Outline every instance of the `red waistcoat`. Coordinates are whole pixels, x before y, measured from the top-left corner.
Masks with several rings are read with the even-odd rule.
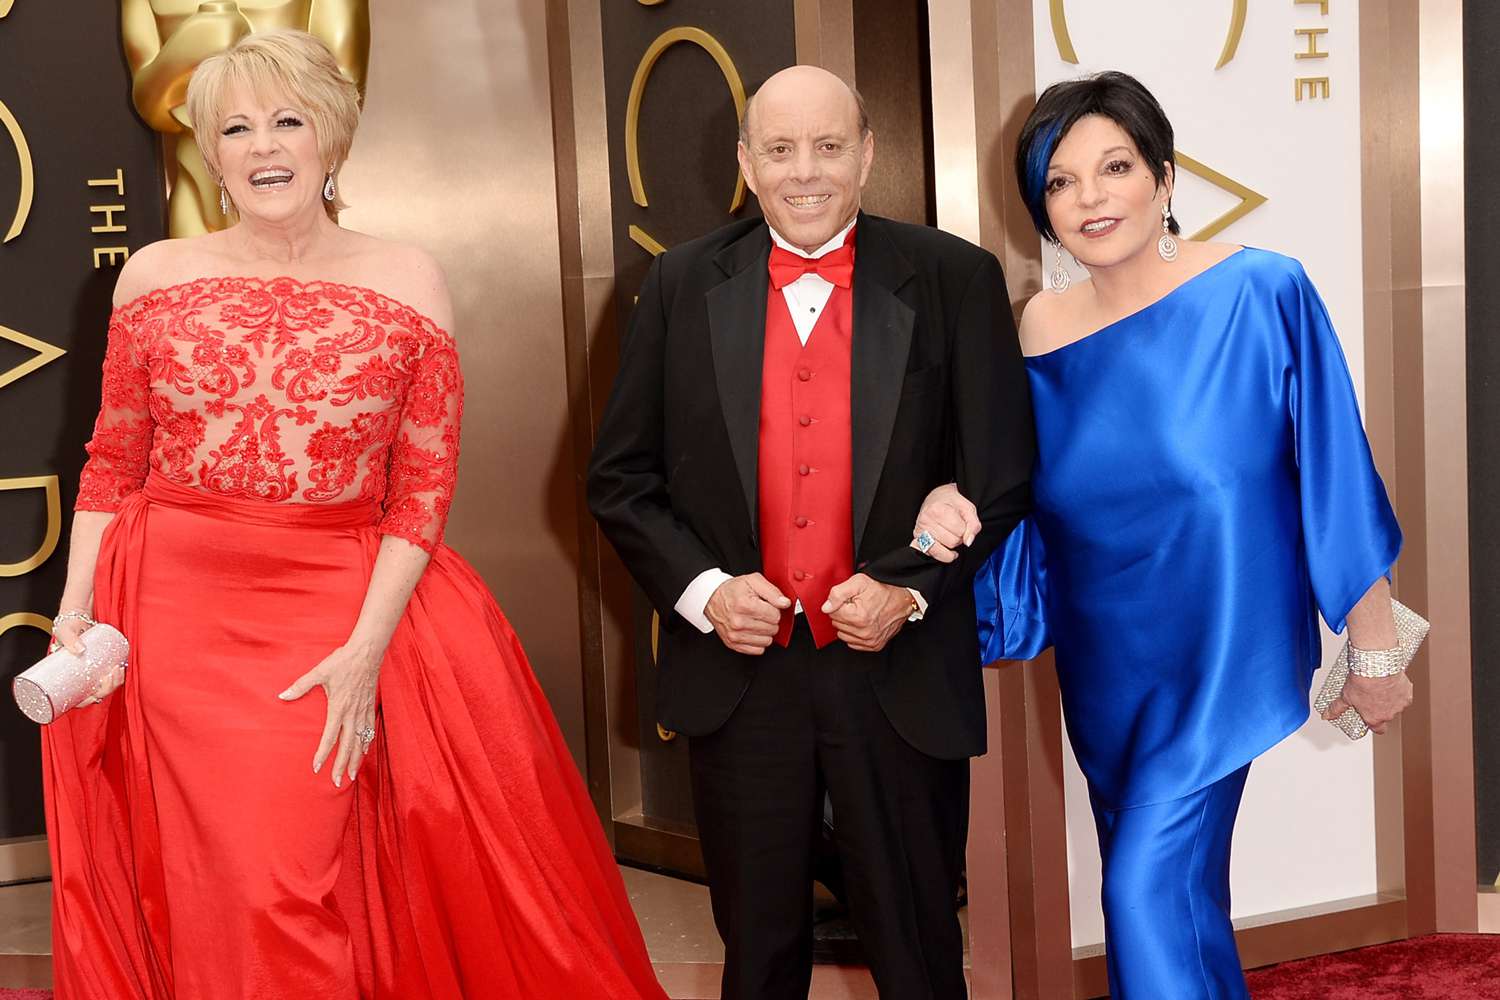
[[[818,648],[836,639],[834,625],[821,609],[831,587],[853,575],[851,410],[852,290],[836,286],[805,346],[801,344],[782,291],[769,288],[763,364],[758,466],[760,543],[764,576],[787,596],[800,601]],[[787,645],[794,622],[794,610],[783,611],[777,642]]]

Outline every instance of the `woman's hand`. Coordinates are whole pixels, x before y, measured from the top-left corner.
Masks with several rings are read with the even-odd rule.
[[[1405,672],[1381,678],[1371,678],[1350,674],[1340,695],[1323,714],[1325,721],[1336,719],[1352,706],[1375,734],[1384,734],[1387,725],[1413,702],[1413,687]]]
[[[1383,734],[1387,724],[1412,703],[1413,687],[1405,673],[1379,678],[1362,677],[1351,672],[1340,697],[1331,704],[1323,717],[1329,720],[1335,719],[1352,706],[1374,733]],[[1350,611],[1348,617],[1348,634],[1350,643],[1362,650],[1387,650],[1395,648],[1398,642],[1388,580],[1382,577],[1375,582]]]
[[[957,549],[972,543],[982,527],[975,506],[960,494],[955,484],[947,484],[934,489],[925,499],[913,530],[912,547],[922,549],[917,540],[925,533],[933,539],[933,543],[925,553],[943,563],[950,563],[958,558]]]
[[[54,623],[52,634],[52,642],[49,648],[49,652],[61,647],[76,655],[83,656],[85,651],[81,635],[93,626],[91,621],[74,617],[71,617]]]
[[[337,751],[331,774],[334,785],[340,788],[345,774],[353,780],[369,746],[358,737],[361,730],[374,730],[377,681],[385,650],[352,641],[336,649],[279,695],[283,701],[296,701],[320,685],[327,695],[327,715],[324,730],[313,759],[313,771],[318,774],[330,755]]]
[[[83,656],[86,652],[82,639],[83,634],[94,626],[90,620],[77,617],[69,617],[54,625],[49,653],[58,648],[65,648],[74,655]],[[99,681],[93,692],[75,707],[85,707],[100,702],[124,684],[124,666],[113,670]]]

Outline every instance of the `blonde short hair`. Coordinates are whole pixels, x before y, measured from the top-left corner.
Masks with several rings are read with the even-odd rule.
[[[186,109],[202,157],[215,178],[223,176],[216,149],[219,139],[218,122],[235,87],[243,87],[261,95],[273,93],[285,97],[305,111],[317,134],[323,164],[337,172],[347,158],[360,117],[360,97],[357,85],[344,75],[329,48],[315,36],[291,28],[249,34],[226,50],[204,60],[194,72],[187,88]],[[341,198],[323,205],[333,219],[344,206]]]

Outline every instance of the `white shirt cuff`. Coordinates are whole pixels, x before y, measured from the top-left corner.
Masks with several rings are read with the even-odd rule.
[[[699,573],[686,588],[674,606],[675,611],[705,635],[714,631],[713,626],[705,615],[706,605],[718,588],[733,577],[716,567]]]
[[[910,615],[906,621],[913,622],[921,621],[925,615],[928,606],[927,602],[920,592],[913,588],[907,588],[917,605],[917,610]]]

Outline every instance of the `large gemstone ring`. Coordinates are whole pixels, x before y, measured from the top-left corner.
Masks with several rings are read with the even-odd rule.
[[[936,541],[930,533],[924,530],[916,537],[915,542],[916,546],[923,554],[927,554],[932,547],[936,544]]]
[[[376,735],[373,727],[366,727],[356,731],[356,735],[360,741],[362,750],[368,750]]]

